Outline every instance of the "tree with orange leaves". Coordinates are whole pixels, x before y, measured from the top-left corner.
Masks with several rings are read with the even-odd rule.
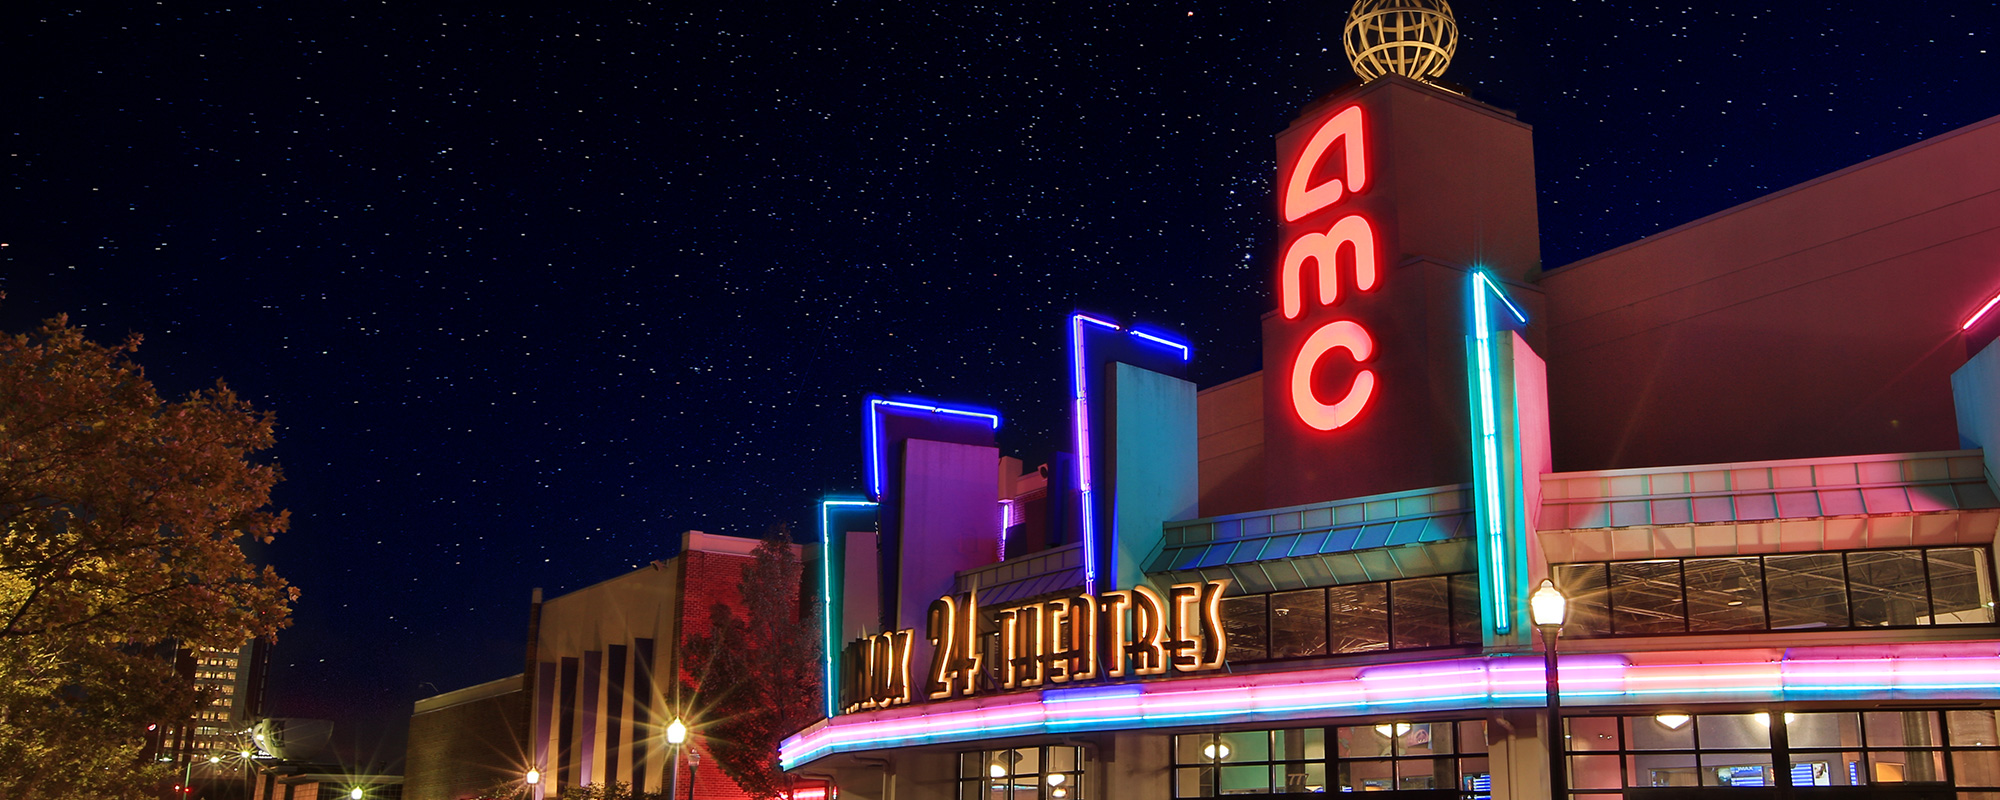
[[[135,334],[117,346],[101,346],[60,316],[30,334],[0,335],[0,795],[15,800],[81,797],[147,797],[157,791],[165,770],[141,760],[148,747],[148,725],[170,725],[186,719],[207,700],[173,668],[173,649],[237,649],[252,637],[273,638],[287,623],[296,591],[268,567],[252,566],[240,546],[245,539],[267,542],[287,527],[287,514],[267,507],[280,469],[259,455],[274,445],[275,423],[220,383],[176,401],[163,400],[132,358],[141,340]]]

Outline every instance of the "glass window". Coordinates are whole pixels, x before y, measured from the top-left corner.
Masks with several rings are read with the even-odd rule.
[[[1695,747],[1693,720],[1692,716],[1684,713],[1665,712],[1652,716],[1633,716],[1625,718],[1626,741],[1628,749],[1641,750],[1691,749]],[[1679,785],[1675,784],[1656,784],[1661,785]]]
[[[1621,749],[1618,733],[1619,717],[1585,717],[1565,717],[1567,747],[1571,752],[1588,751],[1616,751]]]
[[[1684,564],[1689,631],[1700,632],[1760,629],[1765,628],[1763,585],[1759,558],[1753,557],[1687,559]]]
[[[1950,733],[1949,745],[1957,746],[1982,746],[1987,747],[2000,746],[2000,711],[1982,709],[1978,710],[1952,710],[1947,713],[1947,722]]]
[[[1387,583],[1369,583],[1329,587],[1329,611],[1332,627],[1332,652],[1347,653],[1389,649]]]
[[[1851,712],[1835,712],[1831,713],[1789,713],[1785,715],[1789,745],[1794,748],[1851,748],[1863,745],[1858,714]]]
[[[1323,589],[1305,590],[1270,594],[1271,658],[1284,658],[1327,654],[1327,617],[1326,594]]]
[[[1558,564],[1552,568],[1554,582],[1569,600],[1563,632],[1563,636],[1601,636],[1610,634],[1607,573],[1608,565],[1603,563],[1585,564]]]
[[[1254,661],[1268,659],[1268,646],[1267,595],[1260,594],[1225,598],[1220,603],[1222,623],[1227,639],[1229,661]]]
[[[1905,626],[1928,624],[1930,613],[1924,561],[1919,550],[1856,552],[1847,554],[1847,574],[1854,625],[1858,627],[1885,626]]]
[[[1454,644],[1477,645],[1482,643],[1482,614],[1477,574],[1449,575],[1452,627],[1452,640]]]
[[[1084,765],[1080,748],[1069,746],[1053,746],[961,753],[957,796],[962,800],[1085,800]]]
[[[1969,548],[1943,548],[1927,551],[1932,607],[1932,623],[1937,624],[1989,624],[1995,621],[1989,562],[1984,550]]]
[[[1865,744],[1870,747],[1937,747],[1940,743],[1938,714],[1934,711],[1886,711],[1882,712],[1866,712],[1862,714],[1865,733]]]
[[[1393,755],[1392,727],[1362,726],[1338,728],[1336,732],[1338,758],[1344,759],[1359,759],[1377,757],[1387,757]]]
[[[1389,585],[1391,636],[1392,646],[1397,649],[1433,647],[1449,645],[1451,636],[1447,582],[1443,577],[1393,581]]]
[[[1610,564],[1611,626],[1614,633],[1627,635],[1638,634],[1676,633],[1686,631],[1680,564],[1677,560],[1663,559]]]
[[[1742,714],[1705,714],[1696,716],[1696,728],[1700,748],[1704,750],[1729,749],[1769,749],[1771,745],[1770,727],[1771,723],[1770,715],[1765,712]]]
[[[1849,620],[1845,573],[1838,552],[1765,557],[1767,591],[1772,600],[1769,611],[1773,630],[1848,627]]]

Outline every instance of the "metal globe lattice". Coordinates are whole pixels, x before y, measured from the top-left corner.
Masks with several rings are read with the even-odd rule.
[[[1350,11],[1343,33],[1344,50],[1354,70],[1366,82],[1391,73],[1417,80],[1429,80],[1443,75],[1455,51],[1457,40],[1456,24],[1449,4],[1443,0],[1357,0]]]

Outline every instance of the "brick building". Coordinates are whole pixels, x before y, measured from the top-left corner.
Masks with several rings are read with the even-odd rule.
[[[554,797],[567,787],[626,783],[638,791],[665,792],[676,759],[666,740],[666,728],[687,705],[671,675],[687,675],[676,643],[710,631],[710,607],[719,602],[742,614],[741,576],[759,541],[692,531],[684,532],[680,555],[546,601],[536,589],[531,605],[525,673],[426,698],[416,704],[411,722],[405,789],[408,800],[452,800],[509,794],[524,788],[530,769],[539,775],[532,797]],[[693,729],[680,756],[680,798],[730,800],[746,796],[716,768],[702,740],[699,722],[690,718]],[[758,587],[796,597],[799,587]]]

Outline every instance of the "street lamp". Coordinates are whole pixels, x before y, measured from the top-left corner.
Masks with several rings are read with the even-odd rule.
[[[673,765],[669,783],[668,800],[678,800],[678,783],[680,767],[681,747],[686,742],[688,731],[687,727],[680,718],[676,717],[669,725],[666,732],[668,742],[673,750]]]
[[[1561,627],[1565,622],[1567,601],[1551,580],[1545,579],[1529,600],[1532,622],[1542,632],[1545,649],[1545,674],[1548,710],[1550,795],[1553,800],[1563,800],[1566,792],[1565,763],[1566,745],[1561,717],[1558,684],[1557,644]]]

